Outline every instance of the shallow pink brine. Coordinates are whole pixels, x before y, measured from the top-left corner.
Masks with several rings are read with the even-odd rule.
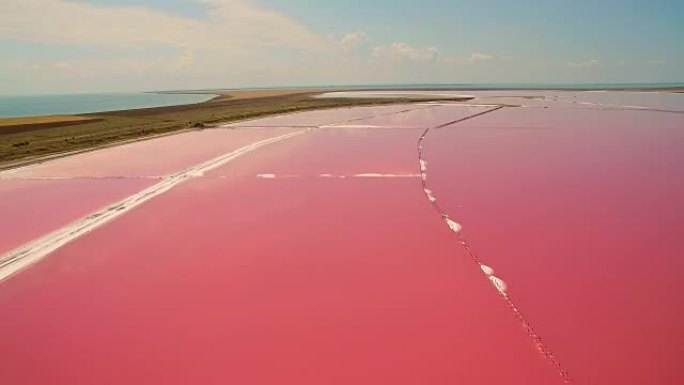
[[[44,237],[144,190],[161,186],[152,198],[61,246],[29,267],[0,282],[0,329],[7,331],[0,344],[0,384],[232,383],[247,384],[346,384],[353,383],[432,384],[564,384],[684,383],[678,363],[684,338],[684,304],[676,293],[684,246],[678,230],[684,227],[684,119],[682,98],[636,93],[487,91],[463,105],[442,102],[308,112],[234,123],[218,128],[159,138],[64,158],[0,174],[0,254],[34,241],[35,251],[48,244]],[[231,154],[238,155],[202,172],[183,172]]]

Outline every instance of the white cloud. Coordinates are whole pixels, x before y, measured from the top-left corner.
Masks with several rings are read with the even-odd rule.
[[[484,61],[491,60],[495,57],[492,55],[478,52],[471,54],[470,59],[472,61]]]
[[[196,19],[173,15],[147,7],[135,6],[108,6],[88,4],[65,0],[3,0],[0,4],[0,37],[31,42],[112,47],[167,46],[198,49],[222,49],[234,52],[248,52],[255,47],[281,45],[289,48],[310,50],[325,48],[326,41],[299,22],[280,13],[257,6],[245,0],[194,0],[207,4],[208,12],[206,19]]]
[[[340,40],[340,44],[344,52],[350,52],[354,51],[360,47],[368,42],[368,35],[363,31],[356,31],[346,35]]]
[[[600,62],[596,59],[591,59],[591,60],[580,62],[570,62],[566,63],[567,68],[568,67],[575,68],[594,68],[599,66]]]
[[[405,59],[415,61],[434,61],[439,55],[439,50],[434,47],[416,48],[404,42],[396,42],[388,46],[376,46],[373,50],[372,57],[378,59]]]
[[[655,60],[651,60],[650,63],[656,65],[661,65],[666,63],[666,60],[664,59],[653,59]]]
[[[413,46],[406,42],[372,44],[372,38],[361,29],[336,38],[312,30],[304,23],[282,13],[260,6],[261,2],[249,0],[192,0],[206,7],[205,14],[192,17],[181,16],[147,6],[119,6],[88,3],[80,0],[0,0],[0,38],[25,44],[38,43],[48,46],[54,55],[35,54],[35,50],[3,52],[3,59],[0,63],[0,90],[7,93],[78,92],[226,87],[273,86],[299,84],[314,84],[396,82],[453,80],[453,64],[468,62],[468,57],[458,58],[443,54],[436,48],[428,45]],[[100,49],[81,49],[94,46]]]

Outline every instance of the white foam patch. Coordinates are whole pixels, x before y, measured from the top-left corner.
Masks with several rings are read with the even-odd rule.
[[[506,283],[501,279],[495,276],[492,275],[488,277],[491,282],[494,286],[501,294],[506,295],[507,287]]]
[[[425,160],[421,159],[420,160],[420,168],[422,172],[426,172],[427,170],[427,162]]]
[[[648,107],[639,106],[627,105],[623,105],[619,107],[633,109],[648,109]]]
[[[360,178],[417,178],[421,176],[418,174],[392,174],[370,173],[359,173],[361,174],[357,174],[353,175],[353,177]]]
[[[197,171],[188,172],[187,176],[196,178],[203,177],[205,174],[203,170],[195,170]]]
[[[104,180],[111,179],[109,180],[126,179],[162,179],[162,176],[122,176],[118,175],[108,176],[26,176],[8,177],[0,175],[0,180]]]
[[[436,198],[434,197],[433,193],[430,189],[426,188],[424,188],[424,191],[427,197],[430,202],[436,202]]]
[[[453,232],[458,233],[462,230],[462,226],[456,222],[449,218],[445,218],[445,220],[449,227]]]
[[[331,124],[329,125],[324,125],[320,127],[323,128],[329,128],[350,129],[374,129],[385,128],[388,126],[372,125],[350,124]]]
[[[462,107],[467,108],[465,107],[486,108],[492,108],[501,107],[501,105],[495,104],[477,104],[457,102],[426,102],[424,103],[417,103],[417,105],[439,106],[454,107]]]
[[[480,267],[484,274],[488,276],[492,276],[494,273],[494,272],[493,268],[483,264],[481,264]]]
[[[401,174],[379,173],[362,173],[351,175],[336,175],[328,173],[324,173],[316,175],[316,177],[321,178],[337,179],[354,178],[420,178],[421,174]],[[303,178],[308,177],[303,175],[293,175],[287,174],[283,175],[279,175],[267,173],[256,174],[257,178],[265,179],[296,178]]]

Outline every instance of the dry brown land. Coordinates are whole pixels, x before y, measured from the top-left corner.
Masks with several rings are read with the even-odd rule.
[[[80,122],[92,120],[94,119],[92,117],[69,115],[50,115],[46,116],[29,117],[9,118],[0,118],[0,127],[25,125],[28,124],[40,124],[63,123]]]
[[[59,115],[54,115],[52,116],[24,117],[20,118],[0,118],[0,135],[5,135],[31,131],[53,127],[58,127],[90,123],[103,120],[94,117]]]
[[[638,88],[619,90],[622,91],[628,91],[649,92],[655,92],[676,93],[684,93],[684,87],[673,87],[669,88]]]

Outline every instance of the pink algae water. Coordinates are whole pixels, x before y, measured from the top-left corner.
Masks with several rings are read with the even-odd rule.
[[[679,367],[684,331],[684,306],[678,288],[684,266],[684,242],[679,234],[684,227],[684,114],[622,111],[512,109],[500,111],[447,128],[431,131],[425,142],[429,184],[441,205],[464,226],[464,235],[475,251],[508,285],[509,292],[536,330],[579,383],[591,384],[681,383],[684,379]]]
[[[10,176],[26,178],[47,177],[143,177],[163,176],[184,170],[193,166],[230,152],[254,142],[290,133],[297,130],[290,128],[270,128],[258,130],[219,129],[210,129],[185,133],[148,140],[67,157],[21,169],[9,174]]]
[[[425,129],[471,116],[487,107],[424,106],[418,110],[354,109],[269,118],[263,125],[282,134],[280,126],[343,124],[312,131],[262,148],[182,184],[62,248],[24,272],[0,283],[0,328],[7,331],[0,345],[0,383],[41,384],[199,383],[280,384],[390,383],[395,384],[555,384],[563,380],[534,344],[531,336],[431,205],[422,190],[417,153],[418,139]],[[555,98],[561,94],[546,92],[540,100],[504,94],[508,103],[536,103],[536,108],[506,108],[428,132],[423,143],[428,185],[442,208],[465,228],[461,235],[506,284],[508,295],[575,383],[595,384],[679,383],[684,307],[676,291],[684,248],[678,233],[683,220],[684,121],[679,113],[609,110]],[[159,164],[142,173],[145,157],[132,158],[123,170],[135,176],[182,167],[172,155],[161,154]],[[112,174],[112,170],[80,164],[73,172]],[[245,142],[258,140],[260,129],[239,129]],[[191,146],[205,155],[204,149],[219,145],[208,140]],[[601,95],[601,104],[618,104],[621,100]],[[372,178],[351,177],[360,173],[376,173]],[[320,175],[348,176],[341,180]]]
[[[286,114],[278,116],[254,119],[231,123],[224,125],[227,127],[256,127],[260,128],[273,127],[315,127],[325,125],[350,123],[363,119],[379,116],[399,113],[424,108],[425,106],[414,104],[402,104],[398,105],[379,106],[369,107],[359,107],[343,108],[331,110],[320,110],[296,113]]]
[[[488,107],[475,107],[446,105],[424,104],[422,108],[416,109],[402,113],[392,114],[382,114],[367,118],[353,121],[345,124],[363,126],[365,125],[373,127],[374,126],[398,128],[408,127],[409,128],[424,128],[437,126],[450,123],[464,118],[491,109]]]
[[[53,231],[93,212],[103,208],[114,202],[121,200],[155,183],[153,180],[137,179],[118,180],[114,179],[35,180],[0,180],[0,228],[2,232],[0,239],[0,255]]]
[[[376,116],[359,120],[352,123],[326,127],[270,146],[267,151],[259,151],[247,157],[237,159],[227,166],[209,173],[208,176],[225,176],[271,174],[282,177],[303,176],[308,177],[317,176],[348,177],[360,174],[382,174],[400,177],[412,176],[417,177],[419,172],[417,160],[417,142],[426,127],[447,123],[490,110],[492,107],[468,107],[421,105],[414,105],[414,109],[399,113],[389,114],[384,110],[379,110]]]
[[[3,310],[0,327],[14,331],[5,336],[0,351],[4,363],[3,382],[31,384],[210,383],[274,384],[423,383],[471,383],[498,384],[505,381],[533,384],[560,383],[551,367],[543,360],[496,293],[460,249],[452,234],[424,202],[418,182],[413,180],[351,179],[266,179],[246,178],[205,178],[187,183],[62,249],[33,268],[0,284],[0,300]]]
[[[269,146],[268,150],[255,152],[249,156],[239,158],[224,167],[210,172],[207,176],[253,176],[259,174],[274,174],[281,177],[293,176],[314,177],[326,174],[333,176],[351,176],[363,173],[373,173],[403,175],[417,175],[416,144],[423,130],[416,128],[412,129],[384,130],[366,128],[352,129],[326,128],[295,137]]]

